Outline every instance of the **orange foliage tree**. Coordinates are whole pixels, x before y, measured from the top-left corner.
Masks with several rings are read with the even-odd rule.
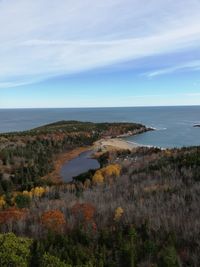
[[[27,213],[28,212],[24,209],[20,209],[13,207],[12,207],[8,209],[0,212],[0,224],[4,224],[20,220],[24,218],[25,218],[25,217]]]
[[[72,208],[72,213],[77,217],[81,218],[86,221],[89,222],[89,221],[93,221],[94,216],[96,208],[95,210],[95,207],[90,203],[76,203]]]
[[[51,210],[43,213],[41,217],[41,221],[42,225],[49,230],[57,232],[63,231],[66,224],[66,221],[64,215],[61,211],[57,210]]]

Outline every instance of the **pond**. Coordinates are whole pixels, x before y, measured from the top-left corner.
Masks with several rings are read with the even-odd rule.
[[[69,161],[68,161],[62,166],[61,171],[61,177],[63,178],[64,182],[69,182],[73,180],[73,177],[77,176],[88,171],[92,169],[94,170],[100,168],[100,166],[99,162],[95,159],[91,158],[94,151],[90,150],[91,151],[82,152],[80,155],[73,159]]]

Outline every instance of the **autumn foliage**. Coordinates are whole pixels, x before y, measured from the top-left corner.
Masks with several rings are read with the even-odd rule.
[[[96,171],[94,175],[92,180],[94,184],[102,184],[104,181],[104,177],[101,172],[101,170],[97,170],[99,171]]]
[[[119,221],[121,218],[124,212],[124,211],[121,207],[117,207],[115,211],[114,218],[115,221]]]
[[[28,212],[24,209],[20,209],[13,207],[12,207],[8,209],[0,212],[0,224],[5,224],[11,222],[20,220],[25,218],[25,217],[27,213]]]
[[[93,220],[93,219],[95,212],[95,207],[90,203],[76,203],[72,208],[72,212],[74,216],[83,218],[83,220],[88,222]]]
[[[57,210],[51,210],[43,213],[41,217],[41,222],[43,226],[49,230],[56,232],[61,232],[64,228],[66,224],[66,221],[64,215],[61,211]]]
[[[93,183],[96,184],[102,184],[108,177],[108,179],[111,178],[115,178],[119,176],[121,171],[121,169],[120,165],[116,164],[111,164],[107,166],[96,171],[92,179]]]
[[[0,208],[3,208],[6,204],[6,200],[5,202],[4,196],[0,196]]]
[[[36,187],[34,188],[29,192],[31,193],[33,197],[39,197],[43,196],[44,193],[48,192],[48,187],[46,188],[40,187]]]

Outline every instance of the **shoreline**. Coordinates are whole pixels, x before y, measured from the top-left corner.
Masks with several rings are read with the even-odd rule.
[[[54,165],[54,170],[50,173],[43,177],[41,179],[48,180],[54,184],[58,184],[65,183],[62,178],[61,174],[61,170],[62,166],[73,159],[77,157],[82,153],[91,150],[95,151],[94,152],[94,156],[99,154],[99,150],[102,153],[112,151],[125,150],[129,150],[131,151],[140,147],[154,148],[158,148],[162,150],[166,149],[165,148],[161,148],[154,146],[148,145],[144,145],[125,140],[119,137],[114,137],[116,138],[103,138],[94,142],[92,146],[86,147],[78,147],[66,152],[60,154],[55,158]]]
[[[104,152],[110,151],[125,150],[130,150],[130,151],[139,147],[152,147],[146,145],[146,146],[138,144],[133,142],[127,141],[123,138],[134,135],[140,134],[154,129],[144,126],[143,128],[138,131],[133,131],[135,132],[129,131],[128,133],[121,135],[117,136],[114,138],[108,137],[107,139],[106,137],[101,139],[94,142],[92,146],[84,147],[78,147],[73,149],[69,151],[64,152],[56,156],[54,162],[54,170],[48,174],[41,178],[43,179],[51,182],[55,184],[59,184],[64,183],[64,182],[61,175],[61,170],[62,166],[71,160],[77,157],[82,153],[92,149],[94,151],[94,155],[97,155],[99,151]]]
[[[106,151],[113,150],[131,150],[138,147],[140,147],[142,146],[136,143],[127,141],[121,138],[117,137],[118,138],[104,138],[99,140],[94,143],[94,149],[97,150],[108,150]]]
[[[41,178],[43,179],[55,183],[53,184],[57,184],[64,183],[64,182],[61,175],[61,169],[64,164],[77,157],[82,153],[91,149],[91,145],[90,147],[78,147],[66,152],[64,152],[56,156],[54,163],[54,170],[48,174]]]
[[[117,138],[103,138],[99,140],[94,143],[94,149],[99,150],[103,150],[107,151],[112,150],[132,150],[141,147],[153,148],[157,148],[163,150],[167,149],[166,148],[150,145],[139,144],[139,143],[134,142],[126,140],[120,137],[115,137]]]
[[[141,147],[141,145],[124,140],[121,138],[104,138],[94,142],[93,146],[85,147],[78,147],[66,152],[60,154],[56,156],[54,163],[54,170],[48,174],[41,178],[43,179],[52,182],[55,184],[65,183],[64,182],[61,176],[61,170],[62,166],[71,160],[77,157],[82,153],[91,150],[93,150],[95,155],[99,151],[97,150],[108,151],[127,150],[131,150],[138,147]]]

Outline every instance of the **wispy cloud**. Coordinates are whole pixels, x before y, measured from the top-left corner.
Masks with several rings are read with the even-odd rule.
[[[10,88],[22,86],[27,85],[33,83],[31,82],[18,82],[14,81],[16,82],[0,82],[0,89],[3,88]]]
[[[183,64],[177,65],[170,67],[162,69],[151,71],[153,72],[145,73],[145,75],[150,78],[157,76],[173,73],[174,72],[187,70],[198,71],[200,70],[200,60],[193,60],[195,61],[188,62]]]
[[[200,46],[200,4],[199,0],[185,0],[169,1],[153,0],[147,3],[146,0],[84,0],[70,1],[60,0],[15,0],[0,1],[0,87],[7,87],[34,82],[54,76],[79,72],[125,61],[156,55],[179,51],[183,49],[192,49]],[[199,68],[199,66],[193,66],[186,62],[185,65],[175,65],[165,69],[157,70],[148,74],[151,77],[168,73],[181,69]]]

